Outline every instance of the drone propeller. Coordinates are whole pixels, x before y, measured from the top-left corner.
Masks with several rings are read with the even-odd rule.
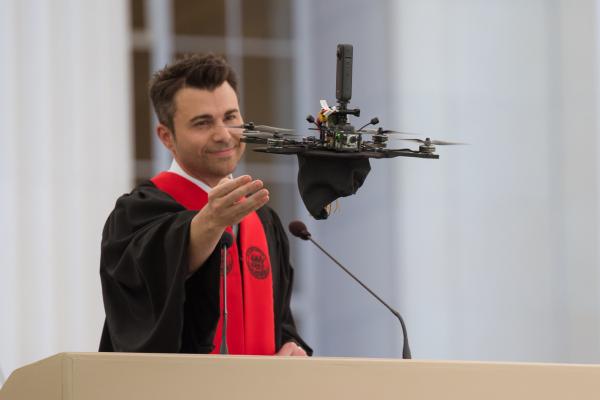
[[[426,145],[467,145],[467,143],[459,142],[453,142],[438,140],[431,140],[429,137],[424,140],[416,138],[394,138],[393,140],[411,141],[420,143]]]
[[[286,132],[290,132],[293,130],[292,129],[276,127],[265,125],[255,125],[254,128],[259,131],[277,133]]]
[[[291,132],[292,129],[276,127],[265,125],[256,125],[252,122],[251,122],[240,125],[230,126],[230,128],[242,128],[246,131],[253,132],[262,132],[274,134],[273,133]]]
[[[379,129],[364,129],[357,131],[358,133],[365,134],[369,134],[373,135],[378,134],[378,135],[385,134],[397,134],[406,135],[419,136],[418,134],[387,129],[377,128]]]
[[[273,138],[279,138],[283,139],[285,138],[300,137],[302,136],[297,134],[285,133],[275,132],[271,133],[257,130],[255,131],[244,131],[241,135],[245,137],[258,138],[270,139]]]
[[[275,134],[273,133],[264,132],[258,131],[244,131],[242,134],[243,137],[256,138],[265,138],[263,139],[273,138]]]

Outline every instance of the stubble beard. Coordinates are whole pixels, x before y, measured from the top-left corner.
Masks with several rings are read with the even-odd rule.
[[[197,171],[201,176],[204,172],[204,175],[208,174],[211,179],[219,180],[229,176],[235,171],[243,154],[244,148],[238,145],[236,146],[234,154],[227,158],[221,159],[216,159],[205,155],[203,158],[204,171]]]

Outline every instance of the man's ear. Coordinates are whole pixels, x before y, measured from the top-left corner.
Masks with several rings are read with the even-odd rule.
[[[161,123],[157,124],[156,132],[158,137],[165,147],[174,155],[175,149],[175,137],[172,131],[168,127]]]

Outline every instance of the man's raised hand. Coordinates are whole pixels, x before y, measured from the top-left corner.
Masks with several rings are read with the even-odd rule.
[[[269,200],[269,191],[263,187],[263,182],[259,180],[254,180],[247,174],[234,179],[224,178],[208,194],[208,203],[196,214],[191,223],[189,237],[189,272],[193,273],[206,261],[217,245],[226,227],[239,223],[245,216],[266,204]]]
[[[248,175],[244,175],[234,179],[224,178],[208,193],[208,204],[199,212],[204,214],[209,225],[218,229],[237,224],[248,214],[258,209],[267,203],[269,199],[269,191],[263,187],[263,182],[259,180],[254,180]]]

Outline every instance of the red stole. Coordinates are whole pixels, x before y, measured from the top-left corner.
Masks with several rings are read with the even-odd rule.
[[[236,239],[228,251],[227,280],[228,321],[227,332],[229,354],[273,355],[275,351],[273,293],[271,266],[267,242],[264,228],[256,212],[252,212],[240,222],[238,233],[241,249],[240,253]],[[168,194],[188,210],[199,210],[208,203],[208,194],[194,183],[176,173],[162,172],[150,180],[161,190]],[[220,347],[223,318],[223,282],[221,276],[220,291],[220,302],[221,312],[213,342],[214,346],[213,353],[218,353]],[[231,227],[227,227],[227,231],[233,235]]]

